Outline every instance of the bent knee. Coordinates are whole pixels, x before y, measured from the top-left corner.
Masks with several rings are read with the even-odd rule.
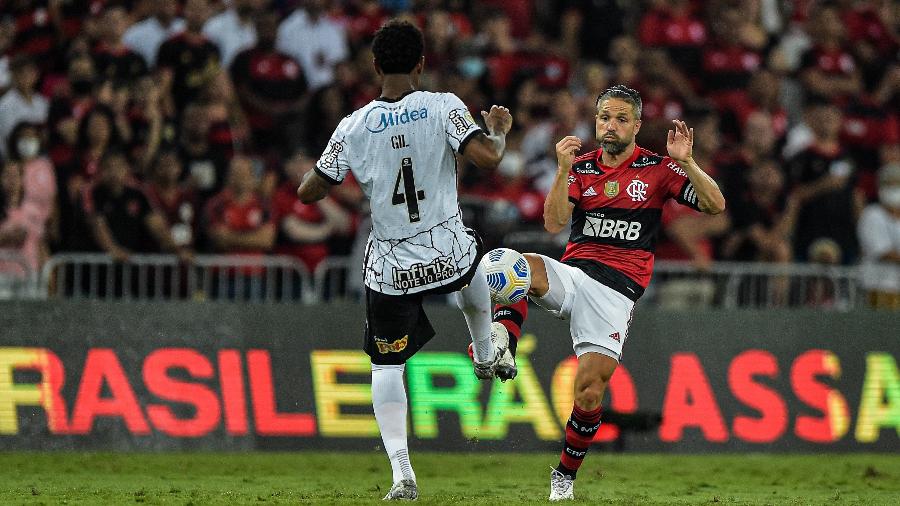
[[[530,296],[543,297],[549,289],[549,285],[546,268],[543,260],[539,255],[531,253],[525,253],[524,256],[529,264],[531,275],[531,283],[528,292]]]

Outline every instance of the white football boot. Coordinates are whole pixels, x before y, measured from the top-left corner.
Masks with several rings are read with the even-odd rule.
[[[509,353],[509,334],[506,333],[506,328],[499,324],[503,328],[503,332],[498,332],[493,323],[491,326],[491,343],[494,349],[494,357],[490,360],[482,362],[478,362],[473,358],[472,360],[475,364],[475,375],[478,379],[487,380],[493,379],[497,372],[497,368],[504,357],[504,355]]]
[[[394,484],[383,500],[387,501],[390,500],[409,500],[413,501],[417,499],[418,494],[417,489],[417,485],[415,481],[411,479],[402,479]]]
[[[516,378],[517,370],[515,359],[509,347],[510,336],[507,329],[501,322],[493,322],[491,326],[491,338],[497,349],[506,348],[498,362],[495,369],[495,375],[503,382]]]
[[[574,494],[573,490],[574,486],[574,480],[570,477],[561,473],[554,468],[551,472],[549,501],[574,500]]]

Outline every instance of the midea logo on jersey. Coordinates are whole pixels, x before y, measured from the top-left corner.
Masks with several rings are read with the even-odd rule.
[[[373,133],[379,133],[391,127],[405,124],[427,118],[427,108],[423,108],[410,111],[405,109],[400,112],[399,109],[391,110],[384,106],[376,106],[369,110],[366,115],[364,123],[367,130]]]

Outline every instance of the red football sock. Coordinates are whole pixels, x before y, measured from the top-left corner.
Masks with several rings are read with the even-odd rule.
[[[556,469],[563,474],[574,478],[600,425],[601,406],[589,411],[581,410],[577,405],[573,405],[573,409],[566,427],[564,448],[561,453],[560,462]]]
[[[506,306],[498,304],[494,306],[493,321],[498,322],[504,325],[508,331],[510,336],[510,343],[509,347],[512,354],[515,355],[518,340],[521,336],[521,329],[527,316],[528,308],[527,297],[512,305]]]

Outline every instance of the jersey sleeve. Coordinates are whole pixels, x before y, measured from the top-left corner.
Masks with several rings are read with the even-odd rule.
[[[325,150],[317,162],[315,168],[316,173],[330,183],[336,185],[341,184],[350,168],[349,159],[347,149],[347,140],[348,135],[347,128],[348,119],[344,118],[340,123],[332,135]]]
[[[445,96],[445,105],[442,119],[447,137],[449,143],[455,152],[459,153],[463,152],[467,143],[476,135],[482,131],[475,121],[465,104],[455,95],[448,92]]]
[[[684,171],[679,164],[669,157],[665,157],[662,164],[667,172],[664,180],[668,198],[673,198],[680,204],[691,208],[700,212],[699,204],[699,200],[694,187]]]

